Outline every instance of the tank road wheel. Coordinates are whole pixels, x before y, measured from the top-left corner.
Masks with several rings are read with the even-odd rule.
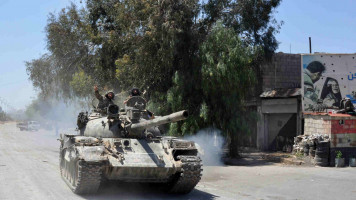
[[[176,157],[182,162],[182,172],[176,174],[172,181],[169,184],[168,188],[168,192],[173,193],[186,194],[192,191],[197,184],[200,180],[202,175],[201,173],[202,169],[201,170],[202,164],[201,159],[197,156],[182,156],[184,155]]]
[[[73,192],[77,194],[83,194],[96,193],[100,185],[101,181],[101,176],[102,172],[101,167],[102,167],[101,163],[89,163],[79,159],[75,158],[68,162],[65,158],[64,160],[65,150],[60,157],[60,169],[61,175],[63,179]]]

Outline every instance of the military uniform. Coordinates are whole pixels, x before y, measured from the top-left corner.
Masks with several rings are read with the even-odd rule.
[[[314,102],[317,102],[318,98],[318,96],[315,90],[314,85],[311,78],[309,74],[310,72],[305,69],[303,73],[304,79],[304,98],[307,98]]]
[[[321,103],[321,105],[318,101],[318,92],[315,90],[313,81],[311,79],[309,70],[305,69],[304,69],[303,73],[304,81],[304,102],[306,105],[307,106],[303,109],[306,111],[321,111],[325,110],[327,106]]]
[[[99,92],[100,91],[95,91],[95,95],[96,97],[99,101],[98,106],[96,106],[100,109],[103,109],[109,106],[109,105],[113,105],[115,103],[112,101],[113,100],[109,98],[108,95],[111,92],[109,92],[104,96],[100,95]]]

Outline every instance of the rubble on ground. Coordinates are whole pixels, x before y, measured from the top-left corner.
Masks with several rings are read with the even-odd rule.
[[[311,146],[315,146],[319,143],[322,142],[329,142],[330,140],[329,135],[325,134],[314,134],[310,135],[301,135],[294,137],[293,153],[300,152],[304,153],[304,151],[308,145],[310,148]],[[308,147],[307,149],[309,149]]]

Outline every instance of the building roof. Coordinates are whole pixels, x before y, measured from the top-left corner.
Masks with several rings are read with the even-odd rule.
[[[276,88],[271,90],[265,91],[259,96],[262,98],[284,98],[300,96],[301,94],[301,88]]]

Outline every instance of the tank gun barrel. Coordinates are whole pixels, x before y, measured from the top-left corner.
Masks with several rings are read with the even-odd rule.
[[[144,129],[155,126],[158,126],[164,124],[171,123],[179,121],[186,119],[189,115],[187,110],[183,110],[183,111],[176,112],[169,115],[164,116],[160,117],[156,117],[155,119],[145,121],[134,124],[131,125],[131,129],[135,130]]]

